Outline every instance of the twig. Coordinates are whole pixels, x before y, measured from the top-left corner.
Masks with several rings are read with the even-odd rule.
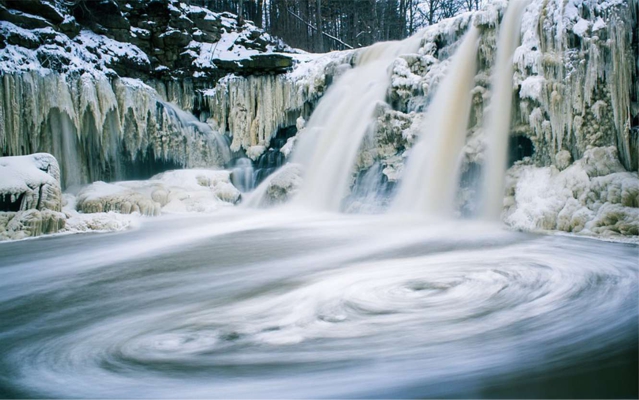
[[[287,8],[287,11],[292,15],[312,29],[316,31],[318,31],[318,29],[314,26],[295,13],[289,8]],[[354,49],[352,48],[354,47],[344,42],[338,38],[329,34],[325,33],[327,32],[322,32],[323,35],[337,42],[350,49]]]

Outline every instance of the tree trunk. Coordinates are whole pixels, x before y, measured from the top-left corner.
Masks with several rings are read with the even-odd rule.
[[[321,4],[321,0],[316,0],[316,9],[317,7],[316,15],[317,39],[317,52],[321,53],[324,52],[324,48],[323,27],[322,15]]]

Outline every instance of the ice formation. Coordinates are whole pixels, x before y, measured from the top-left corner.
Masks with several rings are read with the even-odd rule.
[[[205,126],[195,124],[177,112],[168,104],[162,101],[153,89],[137,80],[122,78],[108,79],[105,75],[85,73],[79,76],[62,75],[49,71],[34,71],[12,74],[5,74],[0,82],[0,89],[4,95],[0,97],[0,145],[4,154],[17,154],[48,151],[62,162],[63,186],[68,187],[100,180],[117,180],[126,178],[125,165],[147,157],[187,167],[222,166],[229,160],[224,151],[225,143],[217,137],[218,133]]]
[[[212,212],[222,207],[236,203],[240,197],[240,192],[230,183],[230,171],[194,169],[195,170],[182,170],[168,171],[144,181],[126,181],[110,183],[96,182],[84,188],[78,193],[76,201],[76,209],[84,213],[108,212],[112,211],[124,214],[137,213],[148,216],[154,216],[163,213]]]
[[[338,66],[348,64],[352,56],[350,52],[344,53],[333,53],[321,56],[297,56],[299,64],[290,74],[251,76],[246,77],[231,75],[220,81],[215,88],[203,92],[203,104],[202,108],[209,117],[209,123],[232,136],[231,151],[244,150],[249,158],[255,160],[269,147],[271,138],[275,136],[277,129],[296,125],[297,119],[309,116],[315,103],[324,92],[329,82],[330,77],[336,74],[335,70]]]
[[[637,130],[632,121],[638,118],[636,101],[638,81],[633,61],[637,59],[637,47],[632,41],[632,28],[637,22],[637,12],[630,3],[618,1],[595,2],[586,0],[541,2],[534,0],[525,9],[521,28],[522,43],[515,52],[513,63],[514,74],[513,107],[510,122],[510,152],[515,153],[517,143],[529,142],[527,168],[553,168],[561,170],[580,164],[582,158],[592,150],[601,147],[615,147],[617,151],[614,156],[620,160],[619,166],[625,170],[624,187],[639,187],[636,170],[638,153]],[[418,57],[404,55],[396,61],[387,98],[391,107],[381,107],[374,134],[362,146],[353,174],[368,170],[376,163],[381,163],[383,173],[390,183],[402,179],[405,161],[419,135],[423,110],[428,108],[450,66],[449,58],[459,40],[469,15],[461,15],[425,30]],[[465,144],[462,181],[468,181],[485,160],[484,111],[492,92],[490,77],[493,70],[497,37],[506,2],[494,2],[471,16],[482,31],[479,50],[479,68],[472,91],[473,103]],[[523,200],[513,204],[513,191],[519,190],[512,180],[521,175],[509,173],[510,196],[505,199],[505,212],[502,216],[508,224],[524,229],[542,228],[577,231],[564,224],[516,223],[517,217],[509,217],[518,208],[532,203]],[[633,230],[600,213],[586,213],[587,220],[600,225],[595,229],[581,229],[579,233],[596,234],[632,234]],[[634,201],[602,206],[601,210],[615,210],[621,221],[631,221],[636,209]],[[458,194],[463,207],[471,207],[478,197],[473,188],[462,188]],[[614,178],[596,178],[602,182],[617,182]],[[558,214],[562,209],[552,208]]]
[[[626,235],[639,235],[639,182],[636,173],[627,172],[618,159],[617,149],[613,147],[587,149],[582,158],[562,171],[554,166],[539,168],[526,164],[517,165],[509,171],[505,217],[505,221],[515,228],[527,230],[559,230],[568,232],[598,234],[603,236]]]

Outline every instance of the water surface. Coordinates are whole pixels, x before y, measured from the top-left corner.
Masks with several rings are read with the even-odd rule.
[[[165,217],[145,220],[139,229],[119,233],[58,236],[0,244],[0,395],[7,397],[254,397],[394,397],[637,397],[638,283],[638,246],[562,236],[523,234],[475,222],[437,222],[413,217],[322,214],[233,210],[209,216]]]

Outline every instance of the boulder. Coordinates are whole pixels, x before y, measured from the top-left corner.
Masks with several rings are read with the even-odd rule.
[[[57,161],[52,155],[44,153],[38,153],[32,155],[0,158],[0,240],[7,239],[19,239],[27,237],[57,232],[64,228],[66,217],[60,211],[62,207],[62,200],[60,182],[60,171]]]
[[[20,11],[42,17],[50,21],[54,24],[61,24],[65,19],[64,15],[50,2],[46,0],[7,0],[6,4],[10,7]]]

